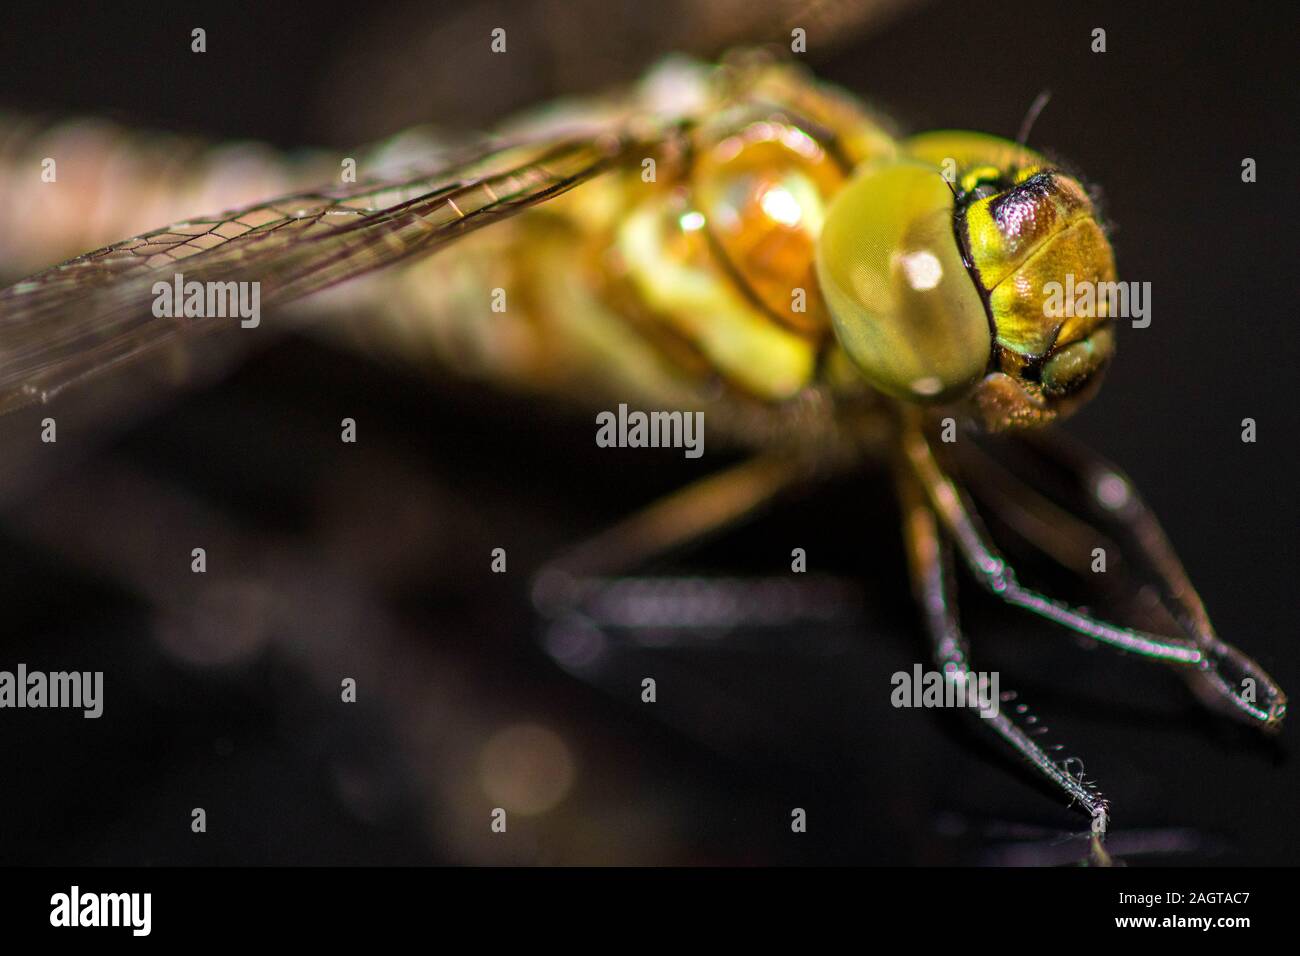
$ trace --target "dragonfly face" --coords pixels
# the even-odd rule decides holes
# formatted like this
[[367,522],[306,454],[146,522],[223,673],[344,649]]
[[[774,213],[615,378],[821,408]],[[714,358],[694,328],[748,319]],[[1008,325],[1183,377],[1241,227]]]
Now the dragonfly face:
[[818,251],[818,270],[838,338],[871,385],[896,397],[918,402],[966,402],[971,415],[989,430],[1043,424],[1068,413],[1092,393],[1114,348],[1106,301],[1078,312],[1056,308],[1051,294],[1068,280],[1080,286],[1114,282],[1114,258],[1088,195],[1077,180],[1014,143],[976,133],[944,132],[921,135],[905,143],[898,160],[862,169],[831,205]]

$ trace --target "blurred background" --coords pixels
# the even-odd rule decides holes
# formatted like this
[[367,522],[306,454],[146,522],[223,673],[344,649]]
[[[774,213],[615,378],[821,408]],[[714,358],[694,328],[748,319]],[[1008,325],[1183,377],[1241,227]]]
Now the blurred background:
[[[0,668],[104,670],[106,713],[0,711],[0,863],[1054,864],[1078,860],[1083,821],[960,715],[889,707],[889,675],[925,659],[925,641],[909,598],[888,476],[874,471],[818,486],[665,568],[671,574],[759,575],[782,569],[798,546],[843,602],[840,618],[718,632],[621,635],[576,648],[537,619],[528,602],[528,576],[557,551],[720,464],[652,450],[613,456],[594,448],[587,417],[359,357],[295,335],[217,382],[106,420],[89,394],[35,463],[39,409],[0,421]],[[0,14],[1,109],[8,118],[94,116],[195,141],[258,140],[276,149],[347,149],[417,123],[483,129],[527,104],[627,81],[667,51],[707,54],[808,29],[808,64],[912,130],[959,126],[1012,137],[1037,93],[1053,91],[1030,144],[1064,156],[1103,188],[1122,278],[1153,284],[1151,328],[1124,331],[1107,386],[1068,427],[1127,470],[1162,520],[1222,635],[1254,656],[1294,695],[1300,688],[1294,640],[1297,507],[1295,275],[1295,11],[1274,5],[926,3],[416,2],[324,0],[290,9],[265,5],[8,5]],[[1300,863],[1293,728],[1276,742],[1202,712],[1172,673],[1094,650],[994,605],[963,581],[964,619],[982,669],[999,669],[1102,785],[1115,806],[1113,849],[1131,863]],[[10,202],[0,226],[6,271],[44,241],[42,221]],[[338,421],[356,418],[361,440],[340,454]],[[492,57],[487,34],[506,26],[510,53]],[[508,574],[486,573],[493,547],[508,549]],[[489,813],[510,808],[508,835],[489,833]],[[208,574],[189,573],[190,548],[207,547]],[[208,53],[188,52],[192,27],[208,30]],[[358,680],[358,703],[339,703],[342,678]],[[808,833],[790,833],[791,808],[808,810]],[[191,808],[207,810],[208,833],[190,833]],[[1257,159],[1258,183],[1241,183],[1242,158]],[[658,703],[640,702],[644,676],[657,679]],[[1242,418],[1257,419],[1258,443],[1240,441]],[[1090,52],[1093,28],[1107,30],[1107,53]]]

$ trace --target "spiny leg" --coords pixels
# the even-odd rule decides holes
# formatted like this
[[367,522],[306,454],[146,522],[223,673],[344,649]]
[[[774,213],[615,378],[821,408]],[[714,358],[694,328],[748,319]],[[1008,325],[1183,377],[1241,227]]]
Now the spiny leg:
[[1048,598],[1020,585],[1014,571],[998,552],[966,506],[953,483],[940,469],[921,430],[917,427],[905,428],[902,438],[905,459],[924,489],[927,497],[948,534],[953,537],[967,564],[980,582],[990,591],[1008,603],[1023,608],[1100,642],[1127,651],[1171,663],[1195,665],[1203,661],[1202,651],[1187,640],[1161,637],[1099,621],[1068,605]]
[[[1148,632],[1116,626],[1021,587],[981,528],[977,518],[939,469],[922,435],[913,437],[909,456],[935,498],[950,504],[940,512],[945,522],[967,529],[963,554],[984,585],[1009,603],[1026,608],[1104,644],[1173,665],[1183,674],[1206,703],[1269,732],[1279,729],[1286,710],[1286,696],[1259,664],[1216,636],[1200,601],[1159,525],[1128,480],[1116,467],[1061,434],[1031,433],[1020,447],[1037,453],[1036,471],[1050,465],[1077,486],[1073,491],[1085,497],[1092,520],[1059,507],[968,442],[958,457],[983,498],[1029,543],[1065,567],[1077,570],[1088,568],[1092,548],[1103,544],[1108,551],[1122,541],[1121,555],[1134,557],[1142,572],[1158,584],[1161,597],[1159,608],[1168,624],[1179,631],[1179,637],[1160,637]],[[997,570],[999,561],[1004,567],[1000,581]]]
[[[1035,457],[1024,464],[1040,476],[1045,466],[1056,469],[1074,486],[1067,492],[1075,497],[1069,510],[1030,485],[1017,472],[968,441],[958,452],[963,484],[1019,537],[1060,565],[1086,577],[1098,548],[1121,559],[1109,572],[1104,583],[1111,597],[1132,602],[1138,614],[1158,614],[1161,626],[1181,631],[1205,652],[1205,667],[1176,666],[1205,704],[1269,732],[1279,729],[1286,710],[1286,696],[1274,680],[1253,660],[1215,635],[1198,597],[1154,517],[1123,473],[1070,438],[1034,434],[1019,442],[1016,448]],[[1150,583],[1158,585],[1159,600],[1152,604]]]
[[1131,549],[1159,587],[1165,607],[1203,653],[1205,663],[1189,673],[1203,698],[1234,716],[1271,733],[1279,730],[1287,710],[1287,697],[1278,684],[1257,662],[1216,634],[1199,597],[1161,526],[1132,483],[1118,468],[1076,440],[1062,434],[1048,433],[1029,436],[1028,445],[1058,468],[1076,479],[1102,526]]
[[[974,684],[975,674],[971,666],[968,646],[958,623],[954,590],[949,569],[951,553],[923,489],[914,474],[904,467],[899,469],[898,486],[910,575],[916,600],[922,610],[936,663],[947,681],[962,680],[968,688]],[[1033,738],[1046,730],[1040,727],[1031,732],[1018,724],[999,707],[994,715],[980,718],[987,721],[991,729],[1023,756],[1050,782],[1085,810],[1091,820],[1090,850],[1092,861],[1100,865],[1109,865],[1111,860],[1104,846],[1109,819],[1109,804],[1095,786],[1071,772],[1068,761],[1059,762]]]
[[542,615],[554,621],[576,613],[596,627],[736,627],[804,619],[833,620],[856,612],[854,601],[836,581],[818,577],[766,579],[622,578],[659,556],[699,542],[752,514],[786,489],[811,475],[810,462],[773,452],[750,459],[671,493],[545,564],[535,575],[532,592],[534,605]]

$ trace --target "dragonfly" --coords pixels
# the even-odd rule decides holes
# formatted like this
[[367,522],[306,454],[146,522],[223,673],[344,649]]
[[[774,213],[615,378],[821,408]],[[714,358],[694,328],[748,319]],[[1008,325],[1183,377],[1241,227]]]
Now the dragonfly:
[[[363,347],[387,349],[520,393],[558,395],[590,410],[620,404],[703,414],[710,432],[743,458],[650,505],[554,559],[536,576],[531,597],[543,617],[581,616],[598,626],[610,614],[610,592],[640,568],[744,520],[815,477],[885,461],[896,486],[910,579],[934,663],[945,684],[966,686],[978,673],[957,611],[957,562],[993,597],[1099,645],[1176,670],[1205,704],[1270,734],[1284,722],[1287,695],[1256,661],[1219,637],[1158,521],[1121,470],[1053,427],[1094,395],[1116,348],[1119,320],[1105,299],[1065,317],[1045,307],[1052,283],[1112,283],[1117,269],[1103,220],[1081,175],[1016,141],[978,132],[943,130],[903,137],[861,101],[768,51],[745,50],[712,63],[671,57],[628,88],[535,111],[404,173],[340,183],[173,224],[79,256],[0,290],[0,412],[40,403],[56,410],[66,390],[130,372],[153,357],[223,339],[262,340],[276,332],[274,321],[245,327],[221,309],[174,316],[157,305],[172,288],[257,286],[262,308],[289,310],[311,296],[336,330]],[[1097,549],[1122,556],[1135,572],[1127,593],[1159,627],[1113,622],[1025,585],[987,528],[992,516],[1056,565],[1085,580]],[[1106,865],[1111,805],[1013,693],[1001,694],[1005,706],[980,721],[1088,819],[1089,860]],[[1003,464],[980,435],[1010,441],[1019,466]],[[377,309],[351,309],[355,288],[368,289]]]

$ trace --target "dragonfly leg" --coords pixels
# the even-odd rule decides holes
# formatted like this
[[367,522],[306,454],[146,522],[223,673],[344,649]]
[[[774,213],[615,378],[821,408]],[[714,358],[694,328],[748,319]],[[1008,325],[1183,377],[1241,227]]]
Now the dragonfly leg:
[[[1183,668],[1209,687],[1237,714],[1268,730],[1276,729],[1285,713],[1286,699],[1275,683],[1249,658],[1214,637],[1209,630],[1200,631],[1201,636],[1163,636],[1107,622],[1020,585],[1014,570],[998,552],[957,489],[940,468],[918,423],[912,422],[901,431],[902,457],[912,474],[919,480],[946,533],[952,537],[975,578],[990,592],[1012,606],[1022,608],[1105,645],[1149,659]],[[1182,598],[1189,600],[1190,588],[1187,584]],[[1204,629],[1209,627],[1200,609]]]
[[1187,673],[1195,689],[1208,702],[1238,718],[1272,732],[1279,730],[1287,709],[1287,696],[1273,678],[1254,660],[1216,634],[1200,598],[1157,519],[1128,478],[1117,467],[1071,437],[1057,432],[1030,436],[1028,444],[1063,473],[1072,476],[1091,513],[1105,531],[1123,543],[1159,589],[1164,608],[1203,653],[1205,664]]
[[[1065,480],[1072,503],[1064,508],[973,443],[966,443],[960,456],[964,483],[998,518],[1038,551],[1080,576],[1088,576],[1098,547],[1113,558],[1104,578],[1097,582],[1112,600],[1127,601],[1138,615],[1153,616],[1159,626],[1180,631],[1204,652],[1206,666],[1177,668],[1205,704],[1271,732],[1278,729],[1286,713],[1287,696],[1258,663],[1216,635],[1199,598],[1158,523],[1127,478],[1116,467],[1068,436],[1031,433],[1016,448],[1030,456],[1021,466],[1043,476],[1049,469]],[[1157,600],[1152,602],[1152,584],[1156,585]]]
[[627,573],[664,554],[702,540],[752,514],[784,490],[809,475],[808,463],[786,456],[771,454],[758,456],[677,490],[545,564],[534,577],[532,589],[533,604],[544,617],[553,618],[583,607]]
[[[922,610],[936,665],[948,681],[961,681],[972,687],[976,675],[971,666],[968,644],[959,626],[951,570],[951,550],[921,483],[910,470],[900,468],[898,484],[909,570],[916,601]],[[1022,726],[1000,706],[991,716],[981,717],[995,733],[1032,764],[1039,773],[1087,813],[1091,819],[1090,858],[1098,866],[1112,863],[1104,845],[1110,817],[1109,803],[1095,785],[1072,771],[1070,759],[1061,760],[1052,754],[1062,750],[1059,745],[1047,749],[1039,741],[1046,728]],[[1020,703],[1011,709],[1023,717],[1028,710]],[[1015,700],[1013,695],[1003,693],[1004,700]]]

